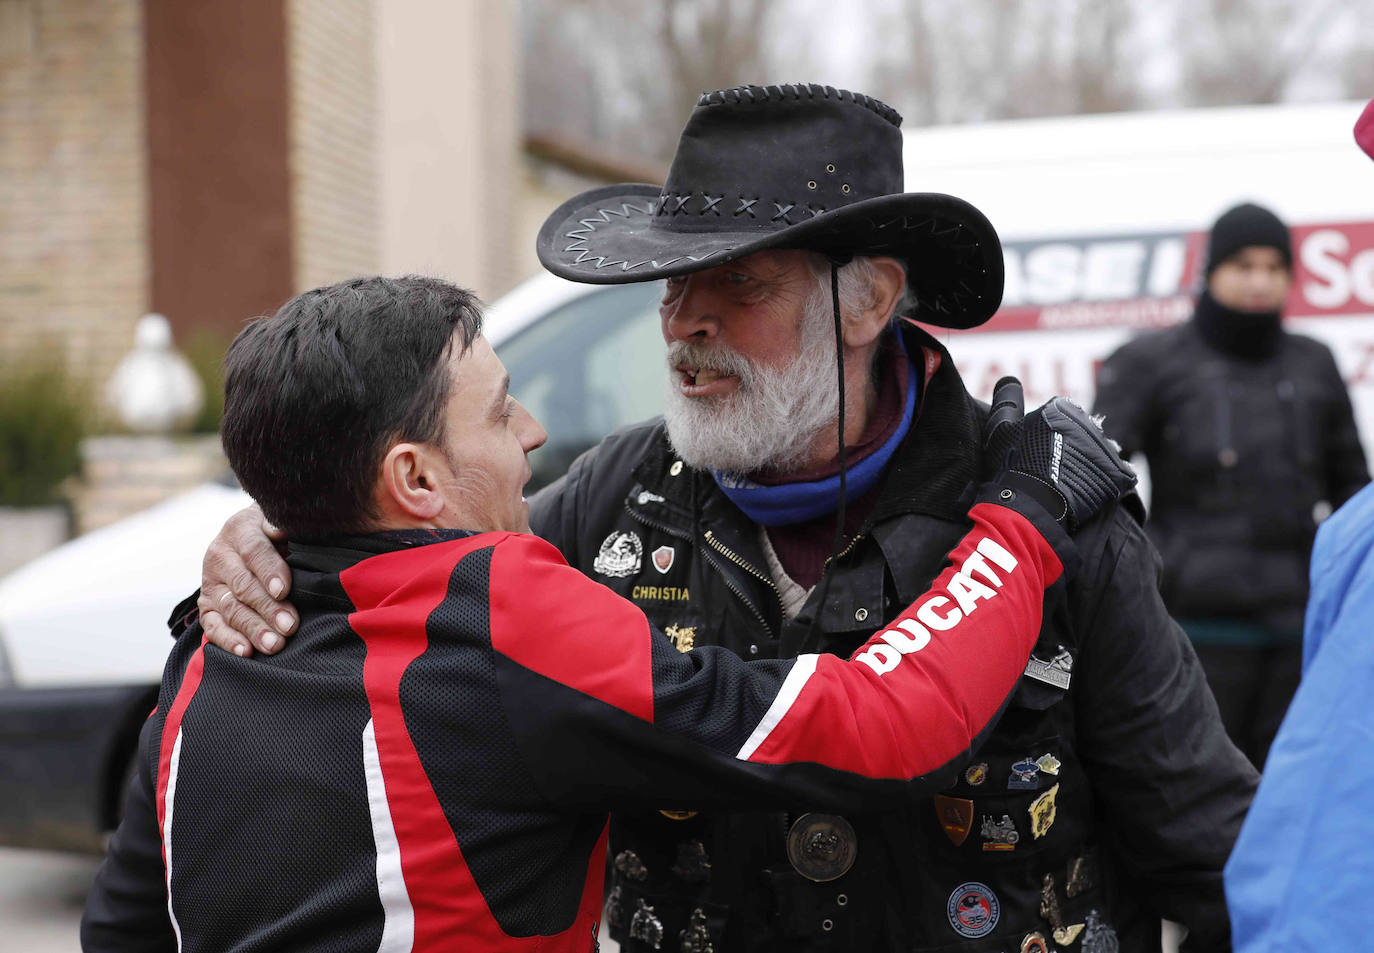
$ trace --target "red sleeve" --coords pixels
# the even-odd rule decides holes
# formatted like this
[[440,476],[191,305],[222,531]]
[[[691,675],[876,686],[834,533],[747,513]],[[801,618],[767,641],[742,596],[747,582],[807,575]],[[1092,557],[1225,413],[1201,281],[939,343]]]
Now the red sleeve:
[[[664,780],[702,768],[683,763],[682,737],[723,759],[758,781],[760,766],[800,762],[875,779],[914,779],[934,772],[962,756],[995,719],[1021,675],[1041,627],[1045,592],[1065,571],[1054,549],[1029,519],[1006,507],[980,503],[969,513],[974,523],[931,588],[848,660],[828,655],[748,662],[718,648],[704,648],[680,655],[667,644],[657,645],[641,610],[567,566],[556,549],[534,537],[510,536],[494,549],[491,572],[491,628],[493,647],[521,669],[552,680],[530,685],[511,701],[524,736],[553,775],[567,740],[576,735],[581,757],[613,763],[630,747],[642,766],[663,755],[656,772],[642,772]],[[632,717],[623,725],[578,700],[594,699]],[[673,726],[674,744],[653,726],[656,720]],[[785,788],[796,773],[772,779]]]
[[490,604],[492,648],[526,668],[651,723],[654,715],[650,628],[647,618],[636,606],[567,565],[560,552],[541,538],[525,535],[510,535],[495,548],[492,558]]
[[1064,567],[1050,545],[1026,518],[1009,509],[984,502],[972,508],[973,527],[951,554],[951,563],[924,594],[846,661],[828,656],[801,656],[771,708],[736,756],[754,762],[812,761],[871,777],[917,777],[958,757],[996,716],[1023,671],[1041,627],[1044,591],[1061,576]]

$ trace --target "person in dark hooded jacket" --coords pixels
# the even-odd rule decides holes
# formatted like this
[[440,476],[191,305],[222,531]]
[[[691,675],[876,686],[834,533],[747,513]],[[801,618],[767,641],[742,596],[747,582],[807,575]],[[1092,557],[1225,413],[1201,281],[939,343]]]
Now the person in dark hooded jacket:
[[1192,639],[1230,735],[1259,768],[1300,678],[1302,617],[1308,596],[1307,567],[1321,507],[1336,508],[1369,480],[1346,389],[1327,346],[1282,328],[1282,307],[1292,282],[1292,253],[1288,229],[1271,210],[1245,203],[1222,214],[1210,231],[1203,289],[1191,321],[1133,339],[1110,356],[1100,369],[1095,410],[1127,454],[1143,453],[1149,465],[1153,491],[1148,531],[1165,560],[1162,590],[1166,605]]

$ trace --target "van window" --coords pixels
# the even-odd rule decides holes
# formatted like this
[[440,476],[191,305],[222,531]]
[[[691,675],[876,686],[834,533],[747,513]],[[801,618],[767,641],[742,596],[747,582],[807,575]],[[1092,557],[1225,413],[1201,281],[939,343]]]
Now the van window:
[[511,377],[510,391],[544,426],[550,436],[545,446],[530,456],[534,475],[526,490],[531,493],[562,475],[574,458],[616,428],[663,413],[666,368],[657,308],[662,284],[652,282],[605,287],[554,310],[500,346],[499,354]]

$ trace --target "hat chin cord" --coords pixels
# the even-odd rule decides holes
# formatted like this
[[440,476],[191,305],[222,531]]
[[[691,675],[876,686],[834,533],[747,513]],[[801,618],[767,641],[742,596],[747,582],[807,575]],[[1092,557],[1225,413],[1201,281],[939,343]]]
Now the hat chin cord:
[[813,647],[816,643],[816,632],[825,604],[834,566],[839,556],[843,544],[847,489],[846,480],[846,447],[845,443],[846,389],[842,319],[839,300],[837,270],[844,262],[832,256],[829,262],[833,320],[836,340],[836,359],[838,386],[838,416],[837,427],[839,478],[839,497],[836,515],[836,525],[832,553],[825,566],[820,584],[820,595],[808,631],[804,647]]

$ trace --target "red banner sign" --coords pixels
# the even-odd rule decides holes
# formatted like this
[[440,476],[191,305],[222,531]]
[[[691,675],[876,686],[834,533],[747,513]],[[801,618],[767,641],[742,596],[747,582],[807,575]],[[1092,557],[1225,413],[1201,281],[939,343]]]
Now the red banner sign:
[[[1205,254],[1206,232],[1106,236],[1003,243],[1006,279],[1002,308],[987,324],[966,333],[1123,327],[1138,328],[1166,326],[1189,316]],[[1285,308],[1288,317],[1334,316],[1374,312],[1374,222],[1358,222],[1293,226],[1295,279]]]

